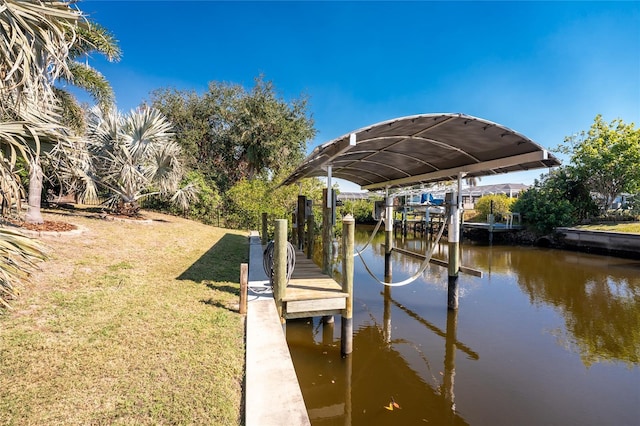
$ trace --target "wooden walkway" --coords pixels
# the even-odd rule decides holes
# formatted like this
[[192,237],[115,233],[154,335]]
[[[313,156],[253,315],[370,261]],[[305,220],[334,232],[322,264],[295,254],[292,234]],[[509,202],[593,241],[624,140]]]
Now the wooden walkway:
[[346,308],[346,300],[348,293],[343,292],[341,286],[332,278],[321,272],[320,268],[301,251],[297,251],[295,267],[291,278],[287,286],[283,300],[283,314],[285,319],[332,315],[340,315],[342,310]]

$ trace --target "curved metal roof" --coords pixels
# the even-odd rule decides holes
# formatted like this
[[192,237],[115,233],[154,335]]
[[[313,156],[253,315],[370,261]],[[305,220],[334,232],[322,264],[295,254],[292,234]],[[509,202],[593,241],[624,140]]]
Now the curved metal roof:
[[374,189],[412,186],[416,184],[455,180],[461,172],[467,177],[478,177],[503,173],[558,166],[560,161],[540,146],[525,136],[506,127],[486,120],[462,114],[443,113],[439,114],[426,114],[404,117],[382,122],[357,130],[317,147],[290,176],[285,179],[283,185],[291,184],[302,178],[326,176],[326,166],[332,165],[332,176],[359,184],[363,189]]

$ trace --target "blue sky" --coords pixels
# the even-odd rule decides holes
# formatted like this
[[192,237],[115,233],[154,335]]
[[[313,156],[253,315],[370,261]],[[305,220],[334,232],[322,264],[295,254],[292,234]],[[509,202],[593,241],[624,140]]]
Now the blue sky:
[[[115,34],[124,53],[121,62],[112,64],[98,57],[89,60],[113,85],[120,110],[133,109],[160,87],[205,91],[209,81],[234,82],[250,88],[258,74],[273,82],[281,97],[291,99],[306,95],[317,132],[307,150],[356,129],[393,118],[423,113],[451,112],[468,114],[510,127],[549,149],[557,146],[567,136],[589,128],[596,114],[602,114],[607,122],[617,118],[640,125],[640,2],[256,2],[84,0],[78,7]],[[531,183],[542,171],[483,178],[480,184],[507,182]],[[343,191],[358,188],[343,184]]]

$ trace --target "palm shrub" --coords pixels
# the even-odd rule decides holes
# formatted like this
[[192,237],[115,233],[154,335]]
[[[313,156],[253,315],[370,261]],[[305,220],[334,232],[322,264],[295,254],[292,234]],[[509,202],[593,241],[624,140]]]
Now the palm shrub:
[[183,169],[180,157],[182,153],[181,148],[174,142],[171,125],[159,111],[149,108],[135,110],[126,115],[114,110],[104,113],[98,108],[93,107],[89,112],[88,125],[88,138],[94,177],[93,182],[107,189],[111,194],[106,203],[115,213],[136,216],[139,212],[141,199],[152,196],[173,197],[174,202],[180,202],[184,208],[192,199],[195,189],[191,186],[183,188],[179,187],[183,174]]

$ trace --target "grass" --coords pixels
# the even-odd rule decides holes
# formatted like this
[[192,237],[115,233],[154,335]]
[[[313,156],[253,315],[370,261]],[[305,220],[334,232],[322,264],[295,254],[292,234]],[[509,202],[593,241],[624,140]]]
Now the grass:
[[0,425],[64,425],[197,424],[234,425],[241,422],[242,385],[244,370],[244,322],[237,312],[239,267],[248,258],[245,233],[212,227],[169,216],[149,214],[154,220],[151,224],[105,221],[86,213],[76,212],[62,215],[47,213],[46,220],[62,220],[86,227],[86,232],[78,236],[42,237],[51,254],[17,300],[12,301],[13,310],[0,314]]
[[575,228],[586,230],[594,230],[614,232],[631,233],[640,234],[640,222],[611,222],[613,223],[608,223],[585,225],[578,226]]

